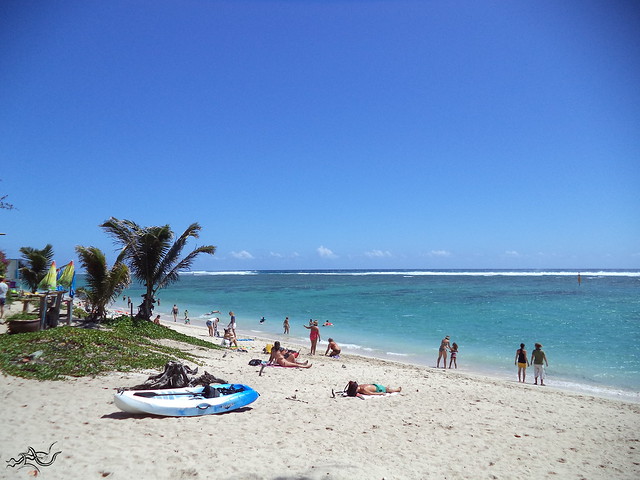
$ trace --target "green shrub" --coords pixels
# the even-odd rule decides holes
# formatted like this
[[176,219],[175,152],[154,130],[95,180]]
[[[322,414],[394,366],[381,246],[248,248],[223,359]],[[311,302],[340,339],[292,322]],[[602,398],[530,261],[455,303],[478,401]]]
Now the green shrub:
[[8,320],[34,320],[40,318],[38,314],[34,313],[27,313],[19,312],[21,313],[16,313],[11,315],[6,319]]
[[124,372],[139,369],[160,369],[170,360],[186,361],[197,364],[199,358],[178,348],[172,348],[154,343],[150,339],[170,339],[204,348],[216,349],[220,347],[209,342],[185,335],[147,320],[132,319],[126,315],[109,321],[109,329],[89,329],[65,326],[42,331],[10,335],[6,334],[0,335],[0,371],[13,376],[43,380],[59,380],[69,376],[78,377],[98,374],[111,371],[119,371]]
[[82,308],[74,305],[73,310],[73,317],[79,319],[84,319],[88,317],[88,313]]

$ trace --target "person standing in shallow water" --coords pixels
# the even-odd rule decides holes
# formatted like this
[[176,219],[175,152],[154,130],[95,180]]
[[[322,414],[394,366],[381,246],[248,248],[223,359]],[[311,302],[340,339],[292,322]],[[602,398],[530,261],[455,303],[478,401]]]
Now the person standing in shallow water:
[[531,361],[534,367],[534,384],[537,385],[538,383],[538,378],[540,378],[540,385],[544,387],[545,369],[544,370],[545,363],[548,368],[548,363],[545,352],[542,349],[542,345],[539,343],[535,343],[535,350],[532,352]]
[[176,304],[174,304],[172,309],[173,319],[174,317],[174,322],[177,322],[177,316],[179,312],[179,310]]
[[283,323],[284,333],[285,334],[289,334],[290,326],[288,317],[286,317]]
[[524,383],[526,378],[526,368],[530,365],[525,348],[525,343],[520,343],[520,349],[517,350],[514,361],[518,368],[518,381]]
[[439,348],[439,355],[437,361],[437,367],[435,368],[439,368],[439,364],[441,359],[443,359],[443,368],[445,368],[446,370],[447,364],[447,350],[450,350],[450,337],[447,335],[441,342],[441,344]]

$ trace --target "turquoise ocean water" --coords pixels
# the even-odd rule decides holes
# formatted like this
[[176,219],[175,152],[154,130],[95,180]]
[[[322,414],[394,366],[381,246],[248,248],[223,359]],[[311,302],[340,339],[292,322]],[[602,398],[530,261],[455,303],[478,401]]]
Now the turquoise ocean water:
[[[640,402],[640,356],[637,349],[640,338],[640,271],[582,271],[579,282],[577,272],[547,271],[359,271],[278,271],[192,272],[182,274],[179,282],[160,292],[161,305],[155,311],[167,315],[175,302],[182,312],[188,308],[192,324],[203,324],[211,310],[220,310],[221,324],[227,325],[230,309],[236,313],[239,332],[282,340],[282,321],[287,315],[291,323],[290,339],[308,346],[308,331],[303,326],[310,318],[332,322],[334,326],[321,328],[322,342],[318,350],[324,352],[327,337],[333,337],[347,352],[392,359],[407,363],[435,366],[440,340],[446,335],[459,344],[458,369],[516,381],[515,352],[522,341],[530,354],[536,341],[543,344],[549,360],[548,384],[563,388]],[[142,289],[131,288],[125,292],[138,305]],[[533,379],[533,369],[528,372],[529,380]],[[258,323],[263,315],[267,322]]]

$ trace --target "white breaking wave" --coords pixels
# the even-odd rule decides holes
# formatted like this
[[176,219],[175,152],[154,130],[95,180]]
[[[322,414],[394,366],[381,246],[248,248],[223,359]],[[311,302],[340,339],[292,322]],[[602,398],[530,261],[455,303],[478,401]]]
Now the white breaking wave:
[[220,275],[256,275],[259,273],[256,271],[188,271],[186,272],[180,272],[180,275],[209,276]]
[[284,275],[351,276],[370,276],[374,275],[387,276],[402,276],[406,277],[421,276],[510,276],[516,277],[521,276],[537,277],[546,276],[575,276],[579,274],[583,277],[640,277],[640,271],[636,270],[625,271],[605,270],[573,271],[531,270],[502,271],[498,270],[493,271],[487,270],[449,271],[425,270],[403,271],[370,271],[366,270],[358,271],[271,271],[257,271],[198,271],[180,272],[181,275],[194,275],[198,276],[213,275],[252,275],[267,274]]

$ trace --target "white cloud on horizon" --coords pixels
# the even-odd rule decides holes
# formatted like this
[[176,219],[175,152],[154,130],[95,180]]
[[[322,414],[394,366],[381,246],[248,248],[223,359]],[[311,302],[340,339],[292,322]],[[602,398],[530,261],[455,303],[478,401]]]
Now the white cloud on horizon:
[[294,252],[290,254],[284,254],[276,252],[270,252],[269,256],[275,258],[283,259],[286,258],[297,258],[301,256],[298,252]]
[[438,257],[447,257],[451,256],[451,252],[450,252],[446,250],[432,250],[429,252],[429,256]]
[[329,258],[333,259],[338,257],[334,252],[327,248],[323,246],[319,246],[317,250],[319,256],[323,258]]
[[368,251],[363,254],[366,256],[372,258],[392,257],[393,255],[388,251],[383,251],[375,249],[374,250]]
[[511,257],[520,257],[521,255],[517,251],[511,250],[505,251],[504,255]]
[[253,255],[249,252],[245,250],[243,250],[238,252],[232,251],[231,254],[234,258],[244,260],[254,259]]

